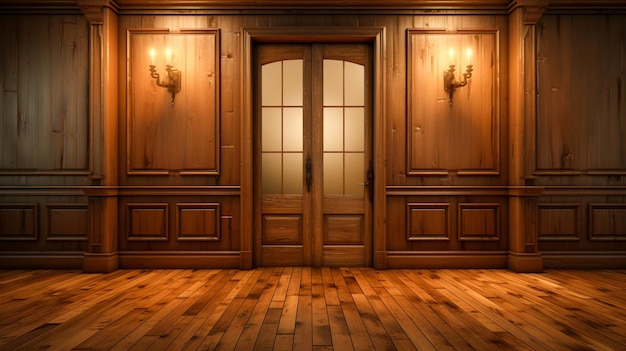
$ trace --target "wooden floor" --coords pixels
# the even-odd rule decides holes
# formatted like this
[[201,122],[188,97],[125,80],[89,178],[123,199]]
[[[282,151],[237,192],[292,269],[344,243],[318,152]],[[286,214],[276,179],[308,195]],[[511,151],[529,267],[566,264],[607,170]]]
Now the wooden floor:
[[518,274],[503,270],[375,270],[367,268],[264,268],[248,271],[226,270],[121,270],[108,274],[82,274],[78,272],[45,270],[23,271],[0,271],[0,350],[334,350],[626,350],[626,271],[550,271],[540,274]]

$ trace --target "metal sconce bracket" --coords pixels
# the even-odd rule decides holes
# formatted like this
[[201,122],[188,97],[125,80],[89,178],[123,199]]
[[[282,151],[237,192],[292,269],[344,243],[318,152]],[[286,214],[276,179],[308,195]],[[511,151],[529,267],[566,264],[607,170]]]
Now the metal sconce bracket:
[[455,65],[450,65],[448,70],[444,72],[443,81],[445,93],[446,91],[449,95],[449,103],[451,107],[453,103],[453,95],[456,89],[467,85],[469,79],[472,77],[473,65],[466,65],[466,71],[463,75],[463,79],[461,81],[457,81],[455,77]]
[[156,80],[156,84],[161,87],[165,87],[171,95],[171,105],[174,106],[175,102],[175,95],[181,91],[181,73],[178,69],[174,69],[172,65],[166,65],[166,69],[167,75],[162,83],[160,79],[160,75],[156,71],[155,65],[150,65],[150,76]]

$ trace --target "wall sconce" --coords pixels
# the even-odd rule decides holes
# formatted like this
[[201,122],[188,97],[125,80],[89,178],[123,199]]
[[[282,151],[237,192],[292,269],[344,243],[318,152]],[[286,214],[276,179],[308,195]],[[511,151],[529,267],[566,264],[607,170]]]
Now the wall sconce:
[[[455,65],[450,63],[448,71],[444,71],[443,79],[444,89],[449,95],[449,103],[452,107],[452,103],[453,95],[456,89],[467,85],[468,81],[472,76],[473,69],[473,65],[469,64],[466,67],[466,72],[462,76],[462,80],[457,81],[455,75]],[[468,48],[467,52],[468,64],[470,61],[472,51]],[[451,48],[450,53],[450,57],[453,58],[454,52]]]
[[156,79],[156,84],[161,87],[165,87],[171,95],[171,105],[174,106],[175,102],[175,97],[176,93],[180,92],[181,88],[181,72],[173,67],[171,63],[171,53],[168,48],[166,52],[167,59],[166,68],[167,75],[163,82],[161,81],[160,76],[157,72],[154,62],[155,56],[155,52],[153,49],[150,51],[151,59],[152,59],[149,71],[152,78]]

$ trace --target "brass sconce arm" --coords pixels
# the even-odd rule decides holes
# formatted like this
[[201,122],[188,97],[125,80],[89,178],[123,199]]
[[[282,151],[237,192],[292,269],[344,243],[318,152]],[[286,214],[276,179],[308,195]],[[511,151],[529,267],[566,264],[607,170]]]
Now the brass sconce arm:
[[156,70],[155,65],[149,65],[150,76],[156,80],[156,84],[161,87],[165,87],[171,95],[171,105],[174,106],[175,102],[175,94],[181,91],[181,72],[178,70],[173,68],[173,66],[168,64],[166,67],[167,76],[163,82],[161,81],[159,73],[158,74]]
[[463,73],[461,81],[457,81],[455,75],[455,65],[450,65],[448,70],[444,72],[443,81],[445,93],[446,91],[449,95],[449,103],[451,107],[452,104],[453,95],[456,89],[463,87],[467,85],[468,81],[472,76],[473,69],[473,65],[466,65],[466,73]]

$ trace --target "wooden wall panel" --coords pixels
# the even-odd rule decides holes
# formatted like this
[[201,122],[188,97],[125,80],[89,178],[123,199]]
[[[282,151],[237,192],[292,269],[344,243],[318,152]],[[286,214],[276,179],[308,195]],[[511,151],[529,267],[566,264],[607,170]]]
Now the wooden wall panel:
[[550,204],[540,203],[538,206],[538,240],[567,241],[575,241],[580,240],[580,227],[581,223],[580,212],[580,206],[577,204]]
[[[128,69],[130,88],[128,96],[128,173],[133,174],[167,174],[171,171],[183,174],[218,174],[220,149],[219,136],[219,32],[215,30],[200,30],[171,33],[167,30],[153,30],[131,29],[128,36]],[[150,77],[148,69],[151,63],[150,50],[155,50],[155,67],[163,82],[166,76],[165,67],[168,60],[165,52],[170,49],[172,66],[181,72],[181,91],[175,95],[174,106],[166,88],[156,85],[156,80]]]
[[619,240],[626,241],[626,204],[603,204],[591,203],[589,207],[589,217],[590,219],[589,232],[591,240]]
[[450,240],[450,204],[424,203],[407,203],[407,218],[408,240]]
[[65,172],[87,173],[89,166],[89,144],[90,140],[88,108],[88,26],[84,17],[71,15],[45,16],[14,16],[2,15],[0,19],[0,44],[3,52],[0,59],[0,173]]
[[[455,33],[427,30],[409,30],[408,35],[408,153],[408,162],[409,174],[418,175],[446,174],[452,172],[489,175],[499,173],[500,163],[499,118],[499,31],[486,29],[473,31],[460,30]],[[457,89],[451,101],[444,89],[443,82],[443,73],[452,65],[456,65],[455,75],[457,80],[461,80],[461,76],[469,64],[473,65],[474,72],[467,85]],[[466,50],[471,50],[471,56],[466,56]]]
[[127,205],[128,221],[127,236],[127,240],[132,241],[167,241],[169,236],[168,217],[168,203],[144,203],[138,204],[132,203]]
[[221,225],[220,212],[220,203],[179,203],[177,206],[177,240],[187,240],[198,241],[202,240],[215,241],[219,241],[221,238],[220,223]]
[[79,240],[84,241],[88,240],[88,209],[87,205],[79,204],[47,204],[46,209],[47,240],[58,240],[62,241],[69,240]]
[[458,235],[460,241],[485,240],[499,240],[500,236],[500,217],[499,204],[479,203],[459,203]]
[[33,241],[38,239],[38,204],[0,204],[0,241],[5,240],[24,240]]
[[626,174],[626,134],[623,127],[626,123],[626,114],[622,108],[626,103],[626,77],[623,68],[626,63],[626,54],[622,39],[626,34],[626,16],[544,15],[538,25],[537,36],[538,101],[537,112],[537,153],[536,168],[539,173],[564,173],[571,172],[605,174]]

